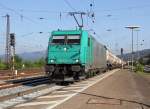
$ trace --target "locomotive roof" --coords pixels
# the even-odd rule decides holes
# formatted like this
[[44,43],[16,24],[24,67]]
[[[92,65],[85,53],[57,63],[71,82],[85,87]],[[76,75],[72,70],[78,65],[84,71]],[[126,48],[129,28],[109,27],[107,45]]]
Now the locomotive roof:
[[67,34],[71,35],[69,34],[76,35],[80,34],[84,31],[82,30],[59,30],[55,31],[52,31],[52,35],[63,35],[61,34],[65,35],[69,35]]

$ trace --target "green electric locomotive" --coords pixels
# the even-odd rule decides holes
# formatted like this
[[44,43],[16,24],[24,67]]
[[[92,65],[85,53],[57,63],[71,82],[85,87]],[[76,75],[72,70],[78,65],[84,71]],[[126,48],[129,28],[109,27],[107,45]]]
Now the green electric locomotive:
[[89,74],[87,73],[94,72],[99,72],[101,69],[101,71],[106,70],[107,66],[106,53],[106,47],[103,45],[97,42],[88,32],[89,31],[78,29],[80,30],[62,30],[52,31],[51,36],[50,35],[48,46],[46,63],[45,70],[48,76],[52,79],[58,79],[63,80],[67,77],[71,77],[76,80],[77,78],[78,80],[80,76],[85,76]]

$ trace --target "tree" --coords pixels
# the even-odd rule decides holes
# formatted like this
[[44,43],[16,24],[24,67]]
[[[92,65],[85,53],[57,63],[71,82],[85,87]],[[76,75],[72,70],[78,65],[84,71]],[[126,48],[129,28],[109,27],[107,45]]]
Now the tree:
[[23,62],[23,63],[26,69],[27,68],[39,68],[44,66],[45,64],[45,59],[43,58],[41,58],[37,60],[33,62],[34,61],[30,61],[28,60],[27,62],[27,60]]
[[6,64],[3,62],[2,61],[0,58],[0,69],[4,70],[5,69],[7,68]]
[[45,64],[45,59],[43,58],[38,59],[40,60],[35,61],[33,66],[36,67],[43,67]]
[[22,67],[22,63],[23,65],[22,61],[23,62],[21,57],[20,57],[17,55],[16,54],[14,58],[15,60],[15,68],[17,69],[21,69]]
[[25,68],[32,68],[33,66],[33,62],[29,61],[24,61],[23,63]]
[[139,63],[143,65],[144,63],[143,58],[140,58],[139,61]]
[[148,65],[150,65],[150,54],[148,55],[147,56],[148,59],[146,63]]

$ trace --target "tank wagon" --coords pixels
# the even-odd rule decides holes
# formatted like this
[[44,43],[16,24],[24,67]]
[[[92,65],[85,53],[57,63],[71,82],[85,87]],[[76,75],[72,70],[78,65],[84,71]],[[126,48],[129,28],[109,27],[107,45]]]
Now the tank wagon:
[[[52,31],[49,40],[48,46],[46,63],[45,70],[47,75],[52,79],[57,79],[64,80],[66,76],[67,77],[72,77],[75,79],[79,79],[79,76],[86,75],[88,75],[89,72],[94,72],[105,71],[108,67],[108,62],[107,58],[109,59],[107,55],[108,54],[107,51],[106,47],[95,40],[87,31],[83,30],[60,30],[56,31]],[[115,60],[110,60],[110,62],[113,61]]]
[[[125,65],[125,62],[121,59],[115,55],[107,49],[106,54],[106,58],[109,70],[110,69],[117,68],[123,66],[121,65]],[[109,67],[109,65],[110,65],[110,66]]]

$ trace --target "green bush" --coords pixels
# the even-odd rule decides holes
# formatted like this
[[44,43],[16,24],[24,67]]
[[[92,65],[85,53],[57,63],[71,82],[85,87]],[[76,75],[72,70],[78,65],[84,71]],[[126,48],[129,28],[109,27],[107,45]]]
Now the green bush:
[[[40,68],[44,66],[45,64],[45,59],[43,58],[41,58],[37,60],[33,61],[25,60],[25,61],[20,57],[17,55],[13,58],[15,58],[15,66],[14,64],[16,70],[17,69],[24,69],[28,68],[26,69],[31,68]],[[11,65],[8,67],[5,63],[1,61],[1,58],[0,60],[0,70],[6,69],[10,69],[12,65]]]
[[24,68],[32,68],[33,66],[33,62],[31,61],[24,61],[23,64],[24,64]]
[[144,68],[144,66],[142,64],[138,63],[137,63],[135,67],[135,71],[138,72],[143,72]]
[[0,60],[0,70],[3,70],[7,68],[6,64],[5,63],[1,61],[1,58]]
[[6,64],[2,63],[0,63],[0,70],[3,70],[7,68]]
[[39,68],[44,66],[45,64],[45,60],[46,59],[42,58],[40,59],[39,59],[35,61],[31,61],[27,60],[23,62],[22,63],[22,67],[24,64],[24,68]]
[[45,65],[45,60],[46,59],[42,58],[38,60],[37,59],[34,63],[33,61],[33,67],[41,67]]

